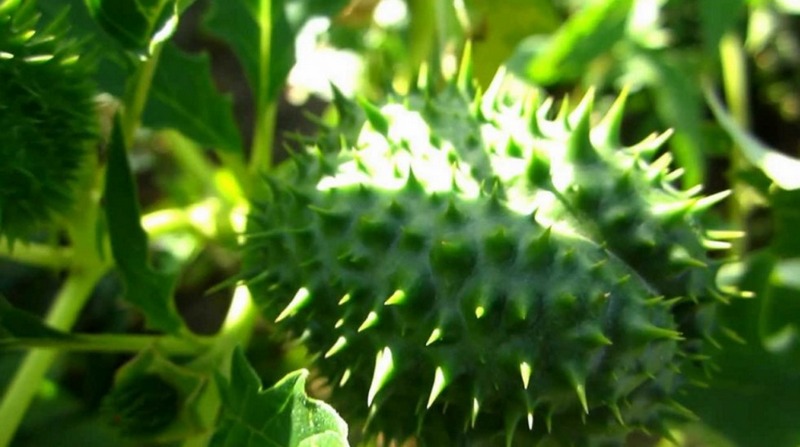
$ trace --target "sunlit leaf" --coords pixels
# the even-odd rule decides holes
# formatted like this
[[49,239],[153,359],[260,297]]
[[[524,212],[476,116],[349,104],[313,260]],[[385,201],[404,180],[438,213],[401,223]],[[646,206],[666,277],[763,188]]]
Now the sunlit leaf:
[[140,224],[140,213],[134,181],[130,169],[121,128],[117,118],[108,149],[109,153],[104,196],[105,210],[113,257],[126,285],[125,298],[140,309],[144,313],[149,327],[171,333],[178,332],[184,326],[172,299],[172,294],[177,278],[176,274],[154,271],[149,262],[147,236]]
[[104,30],[125,48],[141,56],[149,55],[155,45],[168,39],[177,27],[178,15],[178,6],[176,0],[85,0],[92,15]]
[[211,75],[209,59],[207,55],[191,56],[184,53],[171,44],[167,44],[163,48],[150,92],[150,100],[142,120],[146,125],[156,128],[174,128],[202,145],[226,152],[241,152],[242,144],[240,135],[234,119],[231,100],[222,94],[215,88]]
[[[568,19],[546,43],[543,47],[532,51],[523,47],[518,50],[531,55],[531,59],[521,67],[517,63],[511,66],[512,70],[519,71],[536,83],[547,85],[575,79],[581,76],[589,63],[607,52],[625,36],[626,22],[634,0],[597,0],[590,2]],[[518,62],[520,57],[514,57]]]
[[223,399],[223,414],[219,428],[211,443],[211,447],[255,447],[270,446],[293,447],[338,447],[347,446],[347,426],[332,407],[319,400],[310,399],[305,392],[305,382],[309,372],[303,369],[289,374],[269,389],[263,391],[260,380],[241,352],[237,349],[233,358],[230,382],[220,378],[220,389]]
[[208,29],[231,45],[243,67],[246,75],[257,97],[258,105],[274,101],[283,86],[290,71],[295,62],[295,37],[304,23],[314,15],[333,15],[347,4],[346,0],[215,0],[206,21]]
[[705,91],[707,101],[717,120],[730,136],[741,150],[744,156],[754,165],[760,169],[782,189],[793,190],[800,188],[800,160],[783,154],[761,143],[739,126],[725,109],[715,94],[707,87]]
[[481,85],[487,87],[497,69],[510,56],[515,48],[522,40],[531,35],[549,34],[555,31],[562,21],[550,0],[510,0],[499,2],[492,0],[472,0],[464,2],[471,19],[473,46],[474,72]]

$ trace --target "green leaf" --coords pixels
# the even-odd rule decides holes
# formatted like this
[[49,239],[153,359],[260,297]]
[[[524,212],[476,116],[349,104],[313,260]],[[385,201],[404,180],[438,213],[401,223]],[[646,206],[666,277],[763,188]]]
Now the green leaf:
[[220,389],[223,400],[223,411],[221,423],[211,443],[211,447],[225,447],[229,446],[244,447],[334,447],[347,446],[347,426],[333,408],[323,402],[308,398],[305,392],[305,381],[309,373],[304,369],[289,374],[268,390],[262,390],[260,380],[240,350],[236,349],[233,357],[230,382],[220,379]]
[[85,0],[88,8],[94,18],[102,28],[125,48],[143,57],[150,55],[155,45],[168,39],[173,33],[177,26],[178,18],[178,5],[175,0]]
[[741,150],[746,159],[758,168],[781,188],[787,190],[793,190],[800,189],[800,160],[783,154],[761,143],[739,126],[730,114],[725,110],[717,96],[708,87],[704,89],[707,101],[719,124],[730,136]]
[[712,57],[716,57],[718,53],[718,47],[721,37],[729,30],[740,20],[744,18],[743,12],[745,11],[746,0],[705,0],[698,3],[700,20],[701,24],[700,28],[702,32],[707,53]]
[[177,312],[171,295],[178,275],[159,272],[152,269],[149,262],[147,236],[140,224],[140,214],[134,180],[129,167],[119,116],[117,116],[109,145],[109,154],[104,196],[105,210],[113,257],[126,285],[125,298],[140,309],[144,313],[149,327],[171,333],[175,333],[183,329],[183,323]]
[[61,340],[70,338],[69,334],[53,329],[46,325],[40,318],[33,314],[24,311],[15,307],[0,295],[0,348],[15,345],[15,339],[44,339],[49,340],[54,339]]
[[[547,43],[533,51],[529,48],[522,47],[517,51],[526,52],[532,57],[521,69],[526,77],[536,83],[547,85],[579,78],[585,72],[586,66],[596,58],[606,53],[625,36],[626,22],[634,0],[600,0],[591,2],[568,19],[554,35],[548,39]],[[518,62],[510,68],[519,72],[520,67]],[[518,55],[515,60],[520,61]],[[540,41],[535,45],[541,45]]]
[[147,126],[157,128],[173,128],[204,146],[211,147],[225,152],[240,153],[242,149],[242,143],[232,110],[232,101],[217,90],[213,83],[208,55],[191,56],[184,53],[170,43],[163,47],[150,92],[150,98],[142,120]]
[[704,149],[707,145],[701,126],[703,119],[703,101],[695,80],[691,74],[698,71],[685,55],[675,52],[654,51],[636,47],[626,62],[629,75],[651,88],[655,94],[656,113],[676,132],[670,140],[671,148],[676,157],[677,164],[685,170],[683,181],[684,186],[689,187],[704,183],[705,167]]
[[212,32],[230,44],[242,65],[259,104],[264,104],[274,101],[280,92],[291,69],[295,62],[295,37],[305,22],[314,15],[334,15],[347,4],[348,0],[216,0],[205,23]]
[[[701,420],[733,441],[738,447],[795,447],[800,444],[800,386],[800,351],[797,344],[785,344],[780,350],[770,339],[764,339],[763,319],[765,318],[764,297],[768,292],[774,257],[768,253],[750,256],[741,289],[754,291],[758,298],[737,300],[719,309],[719,321],[725,333],[736,333],[734,337],[719,337],[720,349],[711,353],[715,370],[709,377],[701,376],[700,380],[707,383],[707,387],[686,387],[687,394],[681,401],[699,416]],[[786,316],[797,321],[800,316],[796,311]]]
[[487,87],[498,67],[510,57],[519,43],[527,36],[554,32],[562,22],[551,0],[508,0],[500,2],[492,0],[470,0],[465,3],[476,29],[472,31],[482,33],[473,43],[474,72],[481,85]]
[[[177,364],[159,351],[157,346],[141,352],[117,371],[114,380],[114,386],[106,400],[116,424],[126,434],[158,441],[162,444],[185,439],[190,436],[209,431],[213,426],[214,412],[205,411],[218,400],[212,377],[207,371],[193,369],[191,365]],[[172,395],[173,399],[166,399],[167,395]]]

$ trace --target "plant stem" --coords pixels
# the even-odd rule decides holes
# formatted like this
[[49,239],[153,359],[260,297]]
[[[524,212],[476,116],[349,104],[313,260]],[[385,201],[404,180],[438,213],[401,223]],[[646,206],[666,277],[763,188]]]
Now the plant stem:
[[12,251],[8,247],[8,242],[6,238],[0,236],[0,257],[4,257],[14,261],[34,266],[55,269],[61,269],[65,268],[72,262],[73,256],[72,250],[67,247],[58,247],[29,242],[17,242]]
[[[258,319],[259,313],[246,286],[240,284],[236,289],[230,306],[222,327],[213,347],[204,354],[193,361],[190,366],[196,370],[215,371],[224,377],[229,377],[233,350],[237,346],[246,344]],[[200,410],[203,414],[203,419],[211,420],[219,413],[221,402],[218,392],[213,399],[208,399]],[[208,432],[186,439],[180,447],[206,447],[214,432]]]
[[149,91],[161,51],[162,45],[157,45],[153,51],[151,57],[141,64],[127,82],[123,96],[122,127],[126,147],[131,149],[134,139],[134,134],[138,126],[147,101]]
[[[729,110],[739,126],[745,129],[750,128],[749,101],[747,90],[748,80],[745,54],[740,37],[734,32],[729,32],[722,37],[719,46],[723,81],[726,100]],[[741,150],[734,145],[731,150],[728,176],[733,192],[729,205],[730,220],[736,228],[742,229],[746,227],[746,216],[751,204],[747,196],[747,189],[741,182],[736,180],[738,172],[746,166],[747,162],[741,154]],[[733,254],[740,259],[744,255],[745,245],[743,239],[733,240]]]
[[270,86],[273,81],[270,75],[270,65],[272,42],[272,1],[268,0],[260,2],[259,18],[260,34],[259,47],[260,51],[259,60],[259,79],[257,83],[255,127],[251,150],[251,155],[249,167],[250,173],[254,176],[269,169],[272,163],[272,148],[277,110],[277,101],[270,97]]
[[197,337],[190,339],[170,336],[131,334],[104,334],[100,335],[88,334],[73,334],[71,338],[61,339],[16,339],[9,343],[3,345],[3,349],[24,348],[44,348],[65,351],[102,352],[129,352],[136,353],[156,345],[158,350],[168,355],[176,355],[187,356],[196,355],[205,351],[210,344],[210,339],[206,337]]
[[[37,350],[28,353],[12,380],[0,406],[0,419],[4,428],[0,432],[0,447],[5,447],[9,445],[15,432],[40,386],[47,372],[58,354],[56,350]],[[105,272],[105,268],[86,268],[73,271],[66,280],[55,300],[54,304],[46,318],[46,323],[53,328],[63,330],[69,330],[77,318],[80,312],[91,293],[97,281]]]

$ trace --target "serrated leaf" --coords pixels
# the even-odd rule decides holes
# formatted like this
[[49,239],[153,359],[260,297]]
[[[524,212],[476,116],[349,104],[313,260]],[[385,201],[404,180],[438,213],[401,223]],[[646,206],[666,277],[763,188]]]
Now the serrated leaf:
[[69,339],[70,335],[66,333],[53,329],[46,325],[40,318],[35,315],[22,310],[15,307],[0,295],[0,348],[15,345],[14,339],[43,339],[50,340],[54,339],[61,340]]
[[347,4],[347,0],[290,0],[286,1],[270,0],[216,0],[205,22],[210,31],[230,44],[242,65],[259,104],[264,104],[274,101],[280,92],[291,69],[295,62],[295,37],[304,23],[314,15],[333,15]]
[[104,30],[125,48],[143,57],[151,54],[155,45],[168,39],[177,27],[178,15],[178,5],[176,0],[85,0],[87,6],[93,17]]
[[741,150],[746,159],[758,168],[781,188],[788,190],[800,189],[800,160],[783,154],[761,143],[739,126],[724,108],[719,100],[709,87],[705,91],[706,99],[719,124],[730,136]]
[[125,299],[140,309],[144,314],[149,327],[174,334],[183,328],[183,323],[178,314],[171,295],[178,276],[153,270],[149,263],[147,236],[140,223],[140,213],[134,180],[130,170],[119,118],[117,115],[108,149],[108,164],[104,194],[105,212],[113,257],[126,285]]
[[305,382],[309,373],[305,369],[288,374],[269,390],[262,390],[260,380],[240,350],[236,350],[233,357],[230,382],[220,378],[220,389],[223,400],[223,412],[219,428],[211,443],[211,447],[279,447],[334,447],[347,446],[347,426],[332,407],[319,400],[310,399],[305,392]]
[[204,146],[231,153],[240,153],[242,149],[242,141],[233,115],[232,101],[217,90],[213,83],[208,55],[196,56],[185,54],[169,42],[163,47],[150,92],[150,98],[142,120],[147,126],[157,128],[173,128]]
[[[517,51],[527,52],[532,56],[522,70],[527,78],[538,84],[548,85],[577,78],[583,74],[588,64],[608,51],[624,37],[627,19],[634,0],[597,0],[589,3],[565,22],[561,27],[542,47],[532,51],[523,47]],[[511,68],[519,71],[519,62]],[[515,60],[521,60],[516,55]]]

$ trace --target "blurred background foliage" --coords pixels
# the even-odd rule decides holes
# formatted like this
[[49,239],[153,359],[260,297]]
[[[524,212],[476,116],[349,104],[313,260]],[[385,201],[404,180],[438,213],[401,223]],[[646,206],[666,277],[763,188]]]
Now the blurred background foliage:
[[[472,41],[477,79],[485,89],[501,64],[521,80],[561,99],[580,98],[590,86],[596,89],[602,112],[623,88],[629,91],[624,140],[630,144],[658,130],[675,130],[667,145],[683,172],[683,187],[702,185],[707,194],[729,189],[734,193],[715,217],[717,226],[747,234],[735,244],[720,282],[739,285],[756,296],[734,300],[719,311],[720,329],[713,355],[714,371],[693,371],[694,386],[687,387],[681,401],[698,416],[698,423],[675,430],[675,442],[685,446],[798,447],[800,437],[800,150],[800,0],[355,0],[327,3],[321,0],[277,0],[272,3],[288,11],[275,57],[284,73],[263,91],[277,100],[276,160],[281,159],[283,145],[296,145],[297,135],[311,135],[317,126],[309,114],[327,118],[332,84],[348,96],[359,94],[374,97],[407,90],[423,64],[433,71],[452,73],[465,41]],[[224,30],[238,25],[234,9],[247,3],[239,0],[197,0],[181,16],[174,43],[162,56],[163,70],[193,70],[233,113],[208,134],[196,129],[163,130],[174,122],[156,106],[146,110],[143,121],[151,130],[139,134],[131,158],[144,211],[192,203],[204,197],[209,186],[192,167],[192,151],[166,150],[184,145],[219,149],[198,153],[214,162],[227,147],[249,147],[253,140],[260,90],[240,49]],[[63,359],[40,392],[42,397],[24,424],[14,446],[128,446],[110,427],[101,405],[116,370],[129,356],[103,354],[75,354]],[[177,306],[188,325],[198,333],[214,333],[221,322],[230,293],[211,293],[198,302],[197,297],[236,272],[236,261],[225,241],[212,242],[197,235],[157,239],[158,262],[184,265],[176,292]],[[57,273],[0,260],[0,293],[21,308],[41,314],[60,282]],[[119,301],[120,279],[109,275],[98,288],[76,329],[83,332],[111,333],[143,331],[143,319]],[[302,364],[302,354],[271,341],[269,327],[261,327],[249,346],[255,366],[268,384]],[[116,51],[104,49],[106,39],[95,39],[102,60],[97,80],[102,89],[115,96],[125,95],[119,81],[132,65]],[[70,0],[73,28],[87,35],[100,34],[81,0]],[[19,356],[4,353],[0,358],[0,383],[7,381]],[[155,78],[153,90],[176,88],[167,71]],[[44,12],[54,14],[65,1],[40,0]],[[659,441],[637,439],[634,445],[652,445]]]

